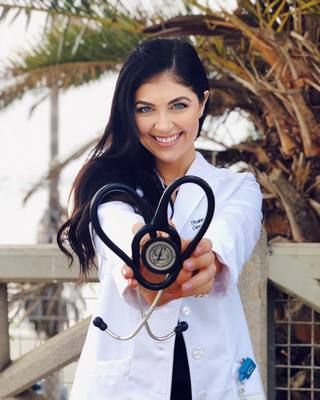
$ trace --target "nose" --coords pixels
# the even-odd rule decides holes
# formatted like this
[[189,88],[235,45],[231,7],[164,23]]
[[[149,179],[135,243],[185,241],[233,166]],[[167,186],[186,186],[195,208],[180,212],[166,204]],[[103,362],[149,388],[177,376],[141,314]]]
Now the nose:
[[158,113],[157,118],[154,125],[155,130],[160,133],[165,133],[170,132],[173,126],[173,122],[168,112],[159,112],[159,115]]

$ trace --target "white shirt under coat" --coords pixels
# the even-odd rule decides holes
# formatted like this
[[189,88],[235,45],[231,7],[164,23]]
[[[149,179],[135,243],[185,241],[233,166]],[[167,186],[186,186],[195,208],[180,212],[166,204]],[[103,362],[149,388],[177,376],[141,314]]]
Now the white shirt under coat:
[[[201,298],[189,297],[172,301],[156,308],[149,321],[153,333],[160,336],[165,335],[172,331],[179,320],[188,322],[189,327],[184,336],[188,358],[192,385],[192,400],[265,400],[258,368],[241,387],[236,376],[242,358],[254,357],[246,321],[237,286],[242,267],[250,256],[261,233],[261,192],[253,175],[249,173],[236,173],[210,165],[198,152],[187,174],[201,177],[212,187],[216,201],[215,213],[212,222],[205,235],[213,242],[213,249],[225,266],[222,273],[209,294]],[[123,342],[114,339],[90,324],[86,340],[78,365],[70,400],[170,400],[174,344],[174,338],[164,342],[157,342],[151,339],[144,328],[133,339]],[[128,287],[121,273],[123,262],[96,237],[95,242],[98,253],[100,289],[95,316],[100,315],[113,331],[124,336],[131,332],[141,320],[136,291]],[[173,222],[181,237],[185,239],[193,238],[199,222],[206,214],[206,199],[202,189],[192,184],[186,184],[180,187],[174,206]],[[102,204],[99,208],[100,222],[110,238],[130,256],[131,251],[132,225],[143,220],[128,204],[118,201]]]

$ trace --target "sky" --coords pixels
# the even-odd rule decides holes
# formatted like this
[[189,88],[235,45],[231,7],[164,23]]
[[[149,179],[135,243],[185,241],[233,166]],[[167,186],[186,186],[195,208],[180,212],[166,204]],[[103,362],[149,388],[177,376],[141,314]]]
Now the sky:
[[[33,195],[25,206],[21,205],[23,197],[28,190],[48,170],[49,150],[49,102],[45,100],[29,118],[29,112],[36,99],[33,95],[27,95],[21,100],[15,102],[5,110],[0,112],[0,244],[27,244],[36,242],[37,226],[47,204],[47,191],[45,186]],[[60,157],[63,158],[91,138],[101,132],[108,118],[111,96],[114,86],[116,77],[113,75],[81,88],[72,89],[62,94],[59,100],[60,121],[59,125]],[[11,25],[0,25],[0,64],[13,52],[24,47],[34,36],[38,31],[38,24],[35,20],[26,31],[24,23],[20,21]],[[72,181],[84,158],[77,162],[73,162],[62,175],[61,181],[61,195],[62,201],[65,205]]]
[[[0,112],[0,244],[31,244],[36,243],[37,228],[40,220],[46,208],[48,195],[46,185],[37,191],[23,207],[22,200],[28,189],[44,175],[48,168],[49,154],[49,122],[50,110],[48,101],[43,102],[30,117],[29,112],[35,101],[34,95],[28,94],[21,100],[15,102],[5,110]],[[103,131],[108,118],[112,95],[116,79],[114,73],[94,83],[62,93],[59,98],[59,124],[60,158],[62,159],[90,139]],[[25,48],[39,32],[43,20],[41,16],[36,16],[26,31],[23,19],[19,17],[12,25],[0,24],[0,65],[14,52]],[[65,170],[61,177],[61,203],[66,206],[71,184],[87,153],[82,158],[71,163]],[[244,131],[248,128],[248,124],[235,115],[229,120],[229,129],[237,123],[237,131]],[[220,127],[223,131],[222,135],[226,136],[226,132]]]

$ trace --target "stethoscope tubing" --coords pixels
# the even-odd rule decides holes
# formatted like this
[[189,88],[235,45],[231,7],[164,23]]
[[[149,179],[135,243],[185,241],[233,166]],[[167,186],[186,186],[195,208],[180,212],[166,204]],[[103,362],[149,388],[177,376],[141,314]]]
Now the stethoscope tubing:
[[152,220],[151,224],[160,225],[164,230],[167,219],[167,206],[170,202],[171,197],[176,189],[182,185],[186,183],[192,183],[197,185],[201,187],[205,194],[207,198],[207,213],[205,219],[202,224],[199,230],[195,236],[191,241],[187,247],[182,253],[180,259],[181,263],[187,259],[193,252],[208,228],[212,220],[214,212],[215,206],[215,198],[212,190],[210,186],[203,179],[196,176],[186,175],[174,181],[167,187],[162,196],[159,202],[158,207]]
[[[159,290],[151,305],[146,313],[144,312],[140,288],[137,288],[137,294],[140,312],[142,319],[135,329],[127,336],[121,336],[114,333],[100,317],[96,317],[93,321],[94,325],[115,339],[123,341],[132,339],[144,326],[151,338],[157,341],[162,341],[167,340],[173,336],[181,333],[188,328],[188,324],[184,321],[179,322],[173,331],[167,335],[161,336],[154,335],[149,325],[148,320],[159,302],[165,288],[174,282],[180,272],[183,263],[193,252],[208,228],[213,217],[215,205],[215,199],[211,188],[204,180],[198,177],[187,175],[175,181],[168,186],[162,195],[155,213],[153,219],[148,218],[148,213],[142,205],[142,200],[136,191],[126,185],[118,184],[109,184],[99,189],[91,201],[90,212],[92,235],[93,244],[94,242],[93,231],[95,231],[99,238],[134,271],[134,275],[138,282],[146,288],[153,290]],[[115,193],[123,193],[127,194],[140,212],[146,223],[135,235],[132,242],[132,259],[112,241],[106,234],[102,228],[98,216],[98,208],[102,201],[107,199],[107,197]],[[204,220],[199,230],[183,252],[181,252],[181,242],[180,237],[175,229],[169,224],[167,213],[171,198],[175,190],[184,183],[193,183],[201,187],[207,198],[207,212]],[[163,232],[168,234],[177,247],[178,256],[173,266],[167,270],[165,279],[159,283],[151,283],[144,278],[140,271],[140,252],[141,240],[145,235],[149,235],[152,239],[157,238],[157,231]]]
[[[148,214],[142,204],[142,200],[136,191],[126,185],[120,184],[109,184],[102,187],[93,198],[90,207],[90,216],[93,229],[104,243],[115,253],[130,267],[133,269],[135,278],[138,282],[146,288],[152,290],[159,290],[167,288],[176,280],[183,263],[193,252],[209,226],[213,216],[215,205],[215,199],[211,187],[202,179],[195,176],[187,175],[171,183],[162,194],[154,216],[150,221]],[[140,212],[145,221],[145,225],[135,234],[131,244],[132,255],[132,259],[108,237],[102,228],[98,216],[98,208],[100,204],[114,193],[123,193],[129,196],[132,201]],[[200,228],[194,237],[185,249],[181,253],[181,241],[178,232],[169,224],[167,212],[171,197],[176,189],[186,183],[193,183],[201,187],[207,198],[207,211],[206,216]],[[140,270],[140,248],[142,238],[146,235],[150,235],[151,239],[157,237],[157,231],[161,231],[169,235],[176,249],[177,258],[174,264],[168,269],[164,271],[166,275],[165,279],[159,283],[146,281]],[[151,272],[160,273],[156,271]]]
[[166,340],[173,336],[176,333],[172,332],[164,337],[158,337],[153,334],[148,324],[148,320],[152,314],[157,305],[160,300],[162,293],[163,295],[163,290],[159,290],[153,302],[146,313],[144,313],[142,306],[141,294],[138,288],[138,295],[140,311],[142,319],[135,329],[127,336],[122,336],[118,335],[111,330],[108,326],[100,317],[96,317],[93,321],[93,324],[101,330],[105,332],[113,338],[122,341],[126,341],[131,339],[137,335],[141,329],[145,326],[147,330],[149,335],[155,340],[160,341]]
[[130,267],[134,269],[133,260],[107,236],[101,226],[98,215],[98,208],[103,200],[105,200],[111,195],[115,193],[123,193],[128,194],[131,200],[133,200],[136,206],[139,207],[139,211],[140,211],[144,220],[148,220],[148,214],[144,209],[141,204],[141,199],[137,192],[128,186],[121,184],[107,184],[98,190],[94,196],[91,202],[90,209],[90,218],[93,229],[101,240],[115,253]]

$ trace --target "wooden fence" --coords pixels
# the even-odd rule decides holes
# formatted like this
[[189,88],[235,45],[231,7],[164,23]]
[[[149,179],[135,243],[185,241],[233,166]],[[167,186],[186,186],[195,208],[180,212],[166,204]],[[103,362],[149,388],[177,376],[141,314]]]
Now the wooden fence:
[[[26,245],[22,246],[0,246],[0,399],[32,399],[27,393],[21,394],[37,381],[59,370],[79,358],[89,322],[89,318],[78,323],[69,329],[48,340],[37,348],[11,362],[10,355],[7,292],[7,284],[11,282],[75,282],[78,278],[78,269],[76,264],[72,269],[68,269],[66,259],[55,245]],[[266,287],[268,278],[281,288],[301,298],[308,304],[314,308],[320,311],[320,244],[277,244],[267,247],[266,239],[263,235],[252,257],[246,266],[241,278],[240,289],[257,358],[260,365],[265,386],[267,381],[267,306]],[[88,280],[97,281],[96,275],[92,275]]]

